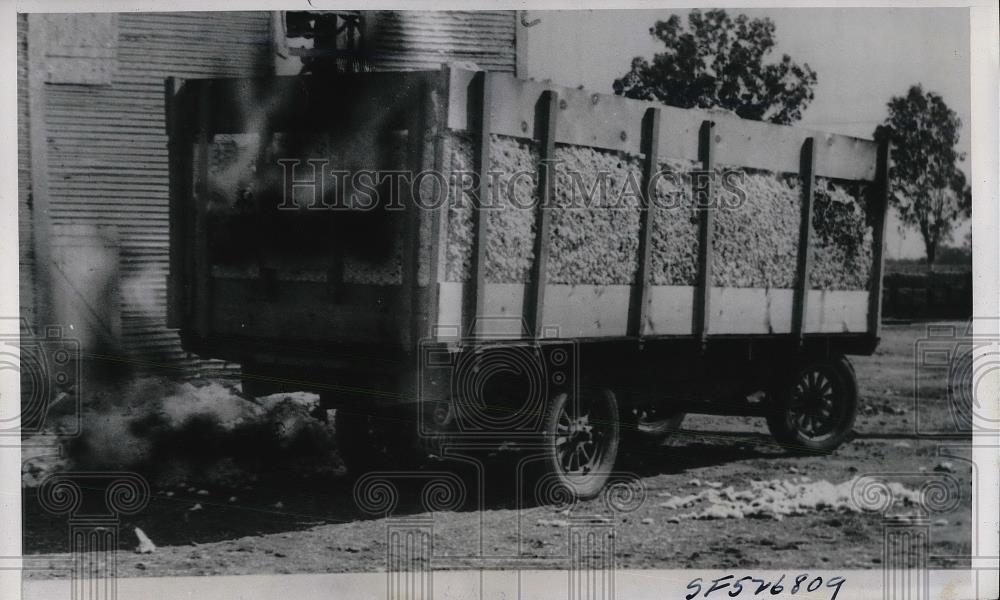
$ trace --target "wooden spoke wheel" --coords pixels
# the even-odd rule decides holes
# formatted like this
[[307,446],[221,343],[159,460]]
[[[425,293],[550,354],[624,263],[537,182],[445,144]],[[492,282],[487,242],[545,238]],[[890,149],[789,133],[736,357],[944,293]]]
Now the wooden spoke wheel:
[[576,397],[567,393],[560,393],[551,402],[546,415],[546,435],[545,458],[547,470],[553,476],[575,496],[582,499],[594,497],[600,492],[611,474],[618,454],[620,431],[619,409],[615,395],[607,388],[582,392]]
[[771,432],[777,441],[790,450],[815,453],[830,453],[844,442],[852,429],[857,409],[857,386],[853,370],[844,356],[810,362],[800,367],[789,377],[780,382],[771,393],[772,406],[767,422]]

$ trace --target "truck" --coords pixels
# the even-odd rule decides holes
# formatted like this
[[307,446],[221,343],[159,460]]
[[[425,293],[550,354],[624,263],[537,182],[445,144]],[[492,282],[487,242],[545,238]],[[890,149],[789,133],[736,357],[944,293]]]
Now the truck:
[[168,319],[188,353],[240,363],[244,393],[252,396],[287,390],[318,392],[324,415],[331,408],[341,457],[353,474],[417,466],[427,455],[444,456],[488,448],[518,451],[525,469],[552,478],[579,499],[598,495],[624,454],[656,447],[677,430],[685,413],[762,416],[777,442],[795,452],[830,453],[849,438],[858,405],[857,379],[847,356],[872,354],[879,343],[884,240],[888,193],[889,143],[739,118],[725,111],[685,109],[447,65],[432,71],[337,73],[243,79],[167,79],[166,96],[170,170],[170,253]]

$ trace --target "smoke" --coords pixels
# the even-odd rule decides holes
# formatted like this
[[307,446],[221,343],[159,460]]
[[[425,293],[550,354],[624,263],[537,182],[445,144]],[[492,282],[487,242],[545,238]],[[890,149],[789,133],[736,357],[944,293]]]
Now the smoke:
[[163,487],[186,483],[190,485],[235,487],[254,481],[264,474],[328,475],[338,471],[340,463],[334,452],[332,429],[309,414],[319,401],[315,395],[303,393],[280,394],[254,399],[243,398],[237,387],[217,381],[176,383],[148,377],[96,393],[82,416],[82,434],[67,441],[63,446],[67,470],[126,470],[143,474],[154,486]]

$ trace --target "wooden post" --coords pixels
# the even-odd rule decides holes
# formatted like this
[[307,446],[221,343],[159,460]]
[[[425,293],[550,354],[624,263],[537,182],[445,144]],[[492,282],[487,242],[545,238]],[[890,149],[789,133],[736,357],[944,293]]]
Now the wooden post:
[[210,293],[211,277],[208,252],[208,238],[207,207],[209,200],[209,145],[211,140],[210,117],[212,82],[208,80],[201,80],[198,86],[198,125],[197,140],[198,148],[196,168],[197,180],[194,197],[195,210],[194,229],[195,283],[196,300],[195,305],[195,329],[200,337],[208,336],[210,324],[211,297]]
[[[428,279],[427,302],[428,317],[425,335],[429,338],[436,337],[440,295],[441,251],[448,242],[441,237],[447,235],[447,224],[442,222],[448,215],[448,204],[451,200],[448,194],[448,180],[445,165],[448,158],[445,153],[446,128],[450,96],[450,88],[451,74],[449,66],[443,65],[436,85],[437,109],[434,115],[434,170],[445,177],[445,187],[441,192],[445,194],[442,203],[431,210],[430,219],[430,241],[428,255]],[[425,110],[429,111],[434,103],[430,103]]]
[[891,157],[891,143],[886,132],[881,132],[877,141],[878,145],[876,169],[875,188],[872,199],[876,204],[874,208],[875,222],[873,226],[874,235],[873,242],[873,266],[871,274],[868,313],[868,333],[875,338],[879,337],[881,329],[882,293],[882,281],[884,270],[884,257],[887,215],[891,190],[889,172]]
[[[403,310],[410,313],[410,322],[405,334],[404,346],[411,349],[415,348],[425,329],[423,319],[427,318],[425,300],[418,278],[421,250],[421,242],[419,232],[422,216],[419,201],[419,191],[414,191],[411,184],[409,189],[411,193],[407,199],[404,216],[405,221],[404,228],[402,285]],[[423,169],[424,155],[424,137],[428,119],[426,113],[428,109],[427,87],[422,80],[417,85],[415,103],[411,110],[407,126],[407,167],[412,177]]]
[[473,112],[475,120],[473,124],[476,134],[474,164],[474,175],[476,179],[476,187],[473,210],[473,229],[471,274],[465,292],[463,315],[463,335],[475,336],[478,332],[478,321],[483,315],[485,303],[485,269],[488,227],[488,218],[482,207],[488,200],[489,187],[490,145],[490,117],[492,110],[492,103],[490,85],[490,76],[488,72],[477,72],[473,84],[473,97],[479,101]]
[[537,337],[541,336],[543,324],[545,291],[547,284],[547,267],[550,244],[551,215],[550,209],[555,197],[555,179],[554,166],[551,162],[555,156],[555,143],[559,106],[559,100],[557,92],[549,90],[542,93],[538,102],[536,123],[540,124],[541,129],[540,136],[541,140],[538,187],[539,202],[535,211],[536,233],[534,244],[534,257],[528,283],[525,287],[525,311],[528,334]]
[[628,335],[638,337],[645,335],[651,279],[650,269],[651,263],[652,230],[654,226],[655,208],[654,204],[655,190],[651,187],[655,183],[653,179],[659,168],[659,136],[661,111],[657,108],[650,108],[644,113],[641,144],[644,157],[642,184],[642,204],[640,208],[638,264],[635,285],[633,289],[628,328]]
[[809,137],[804,141],[801,152],[800,176],[802,189],[801,206],[801,218],[798,253],[796,283],[793,299],[792,331],[798,345],[802,345],[806,315],[812,262],[811,244],[812,232],[812,221],[815,187],[815,173],[816,157],[815,138]]
[[710,300],[713,277],[712,272],[713,254],[715,183],[715,146],[714,121],[703,121],[700,131],[699,142],[699,151],[703,180],[705,186],[704,205],[699,208],[697,194],[695,198],[696,210],[700,210],[699,229],[698,281],[696,287],[694,311],[695,315],[695,334],[704,350],[707,346],[710,323]]
[[166,131],[168,138],[168,165],[169,267],[167,293],[167,326],[171,328],[182,328],[185,308],[183,288],[187,279],[184,273],[185,254],[188,250],[185,241],[185,208],[190,201],[189,186],[184,185],[190,176],[191,152],[189,141],[184,133],[187,129],[181,125],[185,107],[180,96],[183,84],[178,78],[170,77],[165,80]]

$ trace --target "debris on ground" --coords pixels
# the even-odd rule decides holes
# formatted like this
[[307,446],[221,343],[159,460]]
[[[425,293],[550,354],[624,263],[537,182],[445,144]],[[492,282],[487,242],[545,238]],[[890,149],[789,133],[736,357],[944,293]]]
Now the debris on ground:
[[154,552],[157,548],[150,538],[139,528],[135,526],[134,531],[139,543],[135,549],[135,553],[144,554],[149,554]]
[[[697,506],[701,509],[675,516],[679,519],[721,519],[766,518],[781,520],[786,516],[807,515],[819,510],[860,513],[864,510],[852,500],[852,490],[857,480],[853,479],[837,484],[822,480],[813,482],[808,476],[784,480],[750,481],[750,489],[736,490],[732,485],[720,490],[711,486],[696,494],[673,498],[658,504],[659,507],[673,510]],[[920,501],[920,491],[907,488],[898,482],[889,482],[888,485],[894,497],[900,499],[904,504],[917,505]]]
[[[863,402],[859,407],[859,414],[866,416],[873,416],[881,414],[892,415],[905,415],[909,411],[904,407],[898,406],[886,400],[880,402],[872,401]],[[885,395],[892,395],[890,393]]]
[[569,522],[565,520],[561,519],[540,519],[535,523],[539,526],[548,527],[553,527],[564,528],[569,526]]

